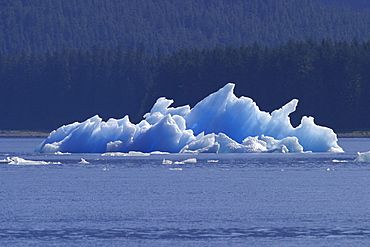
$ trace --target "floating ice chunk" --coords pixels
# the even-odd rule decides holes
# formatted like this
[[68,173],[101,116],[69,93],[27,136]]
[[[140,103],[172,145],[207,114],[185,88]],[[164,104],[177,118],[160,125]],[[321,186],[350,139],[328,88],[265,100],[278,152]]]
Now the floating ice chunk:
[[182,161],[176,161],[172,164],[186,164]]
[[127,156],[127,153],[117,152],[109,152],[101,154],[103,156]]
[[170,160],[164,159],[162,160],[162,164],[166,164],[166,165],[174,163]]
[[190,158],[183,161],[185,163],[197,163],[197,159],[195,158]]
[[81,158],[81,161],[77,162],[80,164],[88,164],[91,163],[85,160],[86,159]]
[[126,156],[149,156],[150,154],[151,153],[146,153],[134,151],[129,151],[131,152],[128,152]]
[[349,161],[345,160],[341,160],[333,159],[332,162],[337,163],[346,163]]
[[171,153],[168,152],[154,151],[149,153],[151,154],[149,155],[166,155]]
[[149,156],[150,154],[151,153],[146,153],[135,151],[131,151],[127,153],[119,152],[109,152],[101,154],[103,156]]
[[174,164],[178,164],[193,163],[197,163],[197,159],[195,158],[191,158],[181,161],[175,161]]
[[57,164],[62,164],[59,162],[50,162],[42,161],[26,160],[22,158],[18,157],[13,157],[9,159],[9,163],[7,164],[16,165],[40,165]]
[[208,163],[218,163],[220,161],[218,160],[207,160]]
[[0,163],[8,163],[12,161],[13,160],[9,157],[6,158],[1,160],[0,159]]
[[360,162],[370,162],[370,151],[366,152],[362,152],[364,153],[358,152],[357,153],[358,157],[354,160]]
[[53,154],[58,155],[63,155],[72,154],[67,152],[65,153],[58,151]]
[[235,84],[229,83],[222,88],[206,97],[191,109],[188,105],[175,108],[169,106],[175,101],[161,97],[157,100],[150,112],[144,115],[144,119],[139,124],[132,124],[127,116],[121,119],[109,119],[106,123],[97,115],[81,123],[76,122],[72,124],[65,125],[53,131],[35,151],[47,153],[63,152],[86,153],[97,153],[118,152],[127,153],[131,151],[146,153],[156,151],[174,153],[230,153],[253,152],[305,152],[309,151],[318,152],[343,152],[342,148],[337,144],[337,136],[330,128],[315,125],[313,117],[303,117],[299,126],[295,128],[291,125],[289,115],[296,110],[298,100],[294,99],[270,114],[266,112],[261,111],[252,99],[245,97],[236,97],[233,92]]

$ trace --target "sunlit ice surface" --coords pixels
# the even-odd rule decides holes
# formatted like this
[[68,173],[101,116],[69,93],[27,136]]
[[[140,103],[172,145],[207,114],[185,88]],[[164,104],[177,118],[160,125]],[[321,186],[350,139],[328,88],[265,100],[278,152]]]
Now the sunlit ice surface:
[[63,126],[51,132],[35,151],[45,153],[65,152],[78,153],[95,153],[118,152],[126,153],[133,151],[147,153],[157,151],[173,153],[250,153],[269,152],[290,153],[313,152],[344,152],[338,144],[336,135],[332,129],[316,125],[313,117],[303,117],[299,126],[293,127],[288,116],[297,109],[298,100],[294,99],[271,113],[261,111],[255,102],[250,98],[242,96],[238,98],[234,94],[234,83],[228,83],[222,88],[203,99],[192,108],[188,105],[177,107],[170,107],[174,101],[163,97],[158,99],[150,111],[143,116],[143,120],[137,124],[131,123],[127,115],[121,119],[111,119],[104,121],[97,115],[92,117],[81,123],[77,122]]

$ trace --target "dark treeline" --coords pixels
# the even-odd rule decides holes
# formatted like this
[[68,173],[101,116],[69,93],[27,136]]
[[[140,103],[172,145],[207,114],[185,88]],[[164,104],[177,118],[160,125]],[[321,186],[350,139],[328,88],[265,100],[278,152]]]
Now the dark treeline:
[[192,106],[206,96],[231,81],[236,83],[236,96],[248,96],[255,100],[262,110],[270,112],[297,97],[300,101],[297,111],[291,115],[294,124],[298,124],[302,115],[314,116],[318,124],[328,126],[338,131],[349,130],[369,129],[370,125],[370,57],[370,42],[346,41],[341,42],[325,39],[319,42],[313,40],[301,41],[291,40],[280,46],[270,48],[256,44],[250,46],[234,47],[217,47],[213,49],[185,49],[167,54],[148,55],[144,46],[133,49],[124,49],[120,46],[110,49],[102,49],[95,46],[87,50],[65,49],[59,52],[49,52],[42,54],[32,54],[24,53],[9,55],[0,55],[0,129],[21,129],[49,131],[61,125],[76,121],[82,121],[91,116],[98,114],[106,120],[110,117],[120,118],[128,114],[133,122],[138,122],[151,107],[158,97],[163,96],[176,100],[174,106],[188,104]]
[[370,40],[370,13],[367,8],[370,5],[357,0],[234,0],[160,0],[88,0],[81,1],[61,0],[1,0],[0,5],[0,52],[7,54],[16,53],[20,51],[33,52],[59,51],[64,47],[71,49],[88,49],[93,45],[108,48],[113,48],[120,44],[125,48],[136,47],[141,43],[149,44],[146,50],[153,54],[159,49],[164,53],[176,51],[182,48],[213,49],[216,45],[225,46],[232,45],[237,47],[250,45],[257,41],[261,45],[273,46],[282,44],[291,38],[298,40],[306,40],[311,37],[318,42],[324,38],[331,38],[335,40],[345,40],[349,42],[355,37],[360,41]]

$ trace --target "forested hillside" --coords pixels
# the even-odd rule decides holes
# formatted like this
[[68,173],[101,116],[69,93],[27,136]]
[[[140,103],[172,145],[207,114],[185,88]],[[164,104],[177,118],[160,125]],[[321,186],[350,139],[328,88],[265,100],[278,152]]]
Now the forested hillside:
[[[256,42],[262,45],[276,46],[283,43],[292,38],[296,40],[306,40],[310,38],[319,41],[326,37],[334,40],[349,41],[355,38],[361,41],[370,39],[370,13],[341,5],[328,5],[320,2],[329,0],[225,0],[134,0],[97,0],[81,1],[59,0],[1,0],[0,5],[0,52],[5,53],[58,51],[64,48],[77,48],[88,49],[95,45],[104,48],[112,48],[120,44],[125,48],[136,47],[141,44],[145,45],[150,53],[160,51],[166,53],[184,48],[213,48],[217,45],[225,47],[229,45],[237,46],[250,45]],[[359,0],[355,0],[354,4],[361,4]]]
[[83,120],[96,114],[106,119],[110,117],[120,118],[127,114],[137,123],[160,95],[174,99],[176,105],[194,104],[229,81],[236,82],[236,94],[252,97],[262,109],[270,112],[296,97],[300,100],[297,112],[291,115],[295,125],[302,115],[313,115],[319,124],[333,127],[336,131],[370,129],[370,37],[370,13],[367,1],[357,0],[249,0],[170,0],[107,0],[103,1],[93,0],[76,1],[62,0],[0,0],[0,129],[21,129],[49,131],[63,124]]
[[159,96],[165,96],[175,100],[175,105],[194,104],[230,81],[236,82],[236,94],[248,96],[255,100],[262,110],[270,112],[297,97],[300,101],[297,112],[292,115],[293,122],[297,124],[302,115],[314,116],[318,124],[329,126],[337,131],[369,128],[370,117],[368,113],[370,108],[370,41],[362,42],[355,40],[351,42],[326,40],[319,42],[313,40],[301,41],[292,40],[273,48],[257,45],[242,47],[218,47],[211,49],[183,49],[166,55],[162,54],[151,55],[146,52],[144,47],[126,50],[120,46],[110,49],[92,48],[88,50],[73,50],[65,49],[59,52],[39,54],[0,55],[1,88],[0,95],[0,129],[13,129],[50,130],[64,124],[76,121],[82,121],[98,113],[106,120],[110,117],[120,118],[128,114],[135,123],[149,110]]

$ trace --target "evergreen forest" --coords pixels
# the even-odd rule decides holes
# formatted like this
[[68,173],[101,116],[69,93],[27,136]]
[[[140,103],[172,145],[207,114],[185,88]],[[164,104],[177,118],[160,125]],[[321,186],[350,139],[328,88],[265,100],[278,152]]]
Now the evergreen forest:
[[354,38],[363,41],[370,39],[370,4],[360,0],[198,0],[80,0],[76,1],[66,0],[0,0],[0,52],[5,53],[59,51],[63,48],[84,49],[89,49],[94,45],[104,48],[113,48],[120,44],[125,48],[135,48],[143,43],[147,48],[148,52],[153,53],[159,51],[166,53],[185,48],[213,48],[218,45],[225,47],[231,45],[238,47],[252,45],[255,41],[262,45],[272,46],[279,45],[291,39],[303,41],[311,38],[318,42],[325,38],[330,38],[334,40],[350,41]]
[[27,130],[48,131],[75,121],[82,121],[98,113],[106,121],[109,117],[120,118],[129,115],[133,123],[139,122],[144,114],[149,111],[157,98],[163,96],[175,100],[174,106],[189,104],[191,106],[229,82],[236,83],[236,96],[250,96],[262,110],[270,112],[282,106],[294,98],[299,99],[297,111],[291,115],[292,123],[297,126],[303,115],[314,116],[317,124],[327,126],[338,132],[370,129],[370,2],[362,0],[289,0],[119,0],[0,0],[0,130]]
[[160,53],[155,55],[148,53],[144,46],[133,49],[125,49],[120,46],[110,49],[105,49],[94,46],[90,49],[68,49],[42,54],[24,53],[0,56],[1,87],[0,96],[0,129],[25,129],[50,131],[62,125],[76,121],[82,121],[96,114],[106,120],[111,117],[120,118],[127,114],[135,124],[142,119],[143,114],[149,111],[157,98],[163,96],[175,100],[174,106],[189,104],[193,106],[200,100],[229,82],[236,83],[236,96],[250,96],[262,110],[270,112],[294,98],[300,99],[297,111],[290,116],[294,124],[298,126],[300,118],[304,115],[314,116],[317,124],[331,127],[336,131],[365,129],[369,127],[370,117],[368,113],[370,108],[370,41],[362,42],[355,40],[349,42],[324,39],[320,43],[310,39],[306,41],[290,40],[279,46],[271,48],[261,45],[217,47],[210,49],[183,49],[167,54]]

